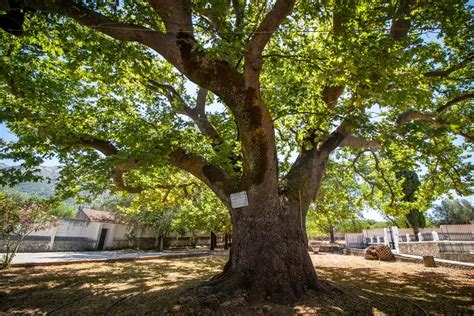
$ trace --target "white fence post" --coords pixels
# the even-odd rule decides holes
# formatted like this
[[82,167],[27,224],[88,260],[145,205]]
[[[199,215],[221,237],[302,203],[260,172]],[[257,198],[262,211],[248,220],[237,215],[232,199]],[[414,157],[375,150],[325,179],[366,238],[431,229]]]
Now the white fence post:
[[399,232],[398,227],[394,226],[391,229],[392,235],[390,236],[394,238],[393,239],[395,250],[397,253],[399,250]]
[[53,248],[55,239],[57,232],[57,226],[56,226],[51,230],[50,243],[48,244],[49,250],[51,250],[52,252]]
[[418,233],[418,239],[419,241],[423,241],[423,238],[422,233]]
[[388,228],[384,228],[383,230],[384,234],[384,244],[388,246],[389,246],[389,239]]
[[439,236],[437,232],[436,231],[432,231],[433,241],[439,241]]
[[408,242],[412,241],[410,240],[410,236],[407,232],[406,236],[407,242]]

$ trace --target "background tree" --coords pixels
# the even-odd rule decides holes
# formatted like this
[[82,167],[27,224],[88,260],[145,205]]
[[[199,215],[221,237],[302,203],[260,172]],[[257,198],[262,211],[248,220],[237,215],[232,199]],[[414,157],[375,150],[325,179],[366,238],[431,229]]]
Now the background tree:
[[155,246],[158,251],[163,251],[164,247],[164,238],[171,232],[173,221],[178,210],[169,207],[167,208],[163,208],[155,209],[153,205],[145,204],[142,201],[140,204],[134,201],[131,206],[115,211],[115,213],[121,220],[130,225],[130,230],[127,232],[128,238],[134,247],[140,248],[140,245],[136,235],[138,230],[148,229],[152,231],[156,239]]
[[[17,31],[3,24],[2,39],[0,117],[19,138],[18,142],[3,144],[1,157],[22,160],[25,168],[33,169],[44,159],[56,154],[63,164],[58,190],[68,196],[91,190],[102,191],[112,187],[134,193],[171,183],[162,170],[185,170],[208,186],[228,209],[232,220],[233,246],[230,261],[222,275],[208,284],[208,290],[230,292],[242,288],[248,289],[252,301],[269,299],[281,303],[295,300],[308,290],[324,288],[324,283],[318,280],[307,250],[305,229],[301,222],[317,195],[329,160],[343,161],[352,168],[369,192],[365,201],[392,214],[406,212],[401,185],[396,178],[397,170],[427,170],[417,194],[417,204],[428,205],[439,195],[454,188],[460,194],[469,194],[470,166],[463,157],[473,138],[470,128],[472,56],[471,7],[464,1],[439,1],[428,4],[416,1],[359,2],[351,1],[302,1],[278,0],[269,2],[162,0],[116,2],[62,1],[43,0],[14,2],[23,9],[14,8],[2,0],[7,15],[17,11],[26,16]],[[10,184],[31,177],[33,173],[2,170],[0,181]],[[240,191],[247,191],[249,206],[232,210],[229,195]],[[189,80],[200,87],[190,96]],[[210,111],[213,101],[221,105]]]
[[[402,189],[404,196],[402,201],[409,202],[416,202],[416,193],[421,183],[416,172],[410,171],[399,171],[396,176],[403,181],[402,185]],[[422,228],[426,226],[426,220],[423,212],[419,210],[414,208],[409,210],[405,215],[406,222],[411,229],[412,227],[416,240],[418,240],[418,236],[419,228]]]
[[0,269],[4,269],[9,267],[12,261],[25,237],[33,232],[49,228],[54,225],[56,221],[56,217],[48,213],[48,209],[52,206],[48,203],[37,199],[19,200],[8,199],[4,194],[0,194],[0,234],[4,247],[4,253],[0,265]]
[[310,207],[308,211],[307,219],[301,221],[306,223],[310,236],[317,232],[321,233],[328,234],[331,243],[335,243],[334,231],[340,231],[340,229],[345,223],[356,220],[360,213],[359,209],[364,205],[360,199],[360,188],[353,174],[349,172],[341,173],[340,170],[345,166],[334,162],[329,162],[327,168],[324,181],[321,186],[319,193],[315,201]]
[[432,223],[436,225],[449,224],[468,224],[474,220],[474,208],[469,201],[461,199],[462,200],[442,200],[440,205],[433,205],[432,211],[429,217]]
[[[190,232],[194,239],[197,232],[205,232],[209,233],[211,237],[210,244],[210,250],[214,250],[217,246],[217,233],[229,233],[230,220],[227,209],[222,204],[210,191],[202,187],[198,187],[187,200],[181,200],[175,220],[173,223],[173,228],[183,234],[186,232]],[[195,245],[196,240],[194,240],[194,247]]]

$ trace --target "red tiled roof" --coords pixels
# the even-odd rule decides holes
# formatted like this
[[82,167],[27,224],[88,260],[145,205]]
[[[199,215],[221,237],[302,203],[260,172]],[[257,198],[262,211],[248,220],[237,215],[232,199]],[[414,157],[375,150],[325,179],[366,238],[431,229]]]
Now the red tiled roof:
[[120,223],[120,222],[115,216],[113,213],[102,211],[84,208],[81,210],[88,219],[92,222],[96,222],[115,223]]

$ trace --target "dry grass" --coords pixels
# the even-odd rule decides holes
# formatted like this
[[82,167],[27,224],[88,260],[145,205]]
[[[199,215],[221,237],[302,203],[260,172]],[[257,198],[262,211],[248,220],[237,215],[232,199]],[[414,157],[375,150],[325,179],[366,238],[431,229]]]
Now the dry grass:
[[[205,280],[220,270],[226,259],[221,255],[212,257],[199,258],[139,261],[135,262],[94,263],[28,268],[15,268],[0,272],[0,314],[26,314],[83,315],[126,314],[130,315],[179,313],[208,314],[212,309],[191,310],[176,303],[184,290]],[[360,257],[322,254],[313,256],[318,274],[321,278],[329,280],[344,292],[327,295],[315,293],[295,306],[282,306],[267,304],[251,308],[245,305],[226,311],[230,313],[255,314],[264,311],[269,314],[317,313],[374,314],[423,315],[421,308],[432,314],[473,314],[474,310],[472,306],[473,280],[474,272],[444,268],[425,268],[421,265],[409,263],[388,263],[372,261],[366,261]]]
[[321,278],[331,281],[339,287],[359,298],[360,302],[367,301],[376,309],[391,315],[407,315],[410,307],[413,314],[423,315],[421,308],[430,314],[451,315],[461,315],[474,314],[473,298],[474,288],[474,270],[458,270],[444,267],[426,268],[422,264],[401,262],[386,262],[366,260],[362,257],[321,254],[312,256],[318,274]]

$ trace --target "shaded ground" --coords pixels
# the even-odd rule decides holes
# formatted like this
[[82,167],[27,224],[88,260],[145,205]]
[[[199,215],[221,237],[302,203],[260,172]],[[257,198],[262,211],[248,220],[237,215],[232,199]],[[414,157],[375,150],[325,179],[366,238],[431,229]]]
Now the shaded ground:
[[331,281],[344,292],[326,295],[315,293],[295,306],[280,306],[272,304],[264,304],[249,309],[241,297],[233,300],[223,297],[212,297],[205,301],[208,307],[197,308],[195,302],[187,303],[181,299],[183,291],[219,272],[225,261],[223,256],[180,259],[161,259],[135,262],[89,263],[29,268],[15,268],[0,272],[0,313],[69,315],[74,314],[90,315],[119,314],[129,315],[150,314],[209,314],[217,310],[225,314],[237,313],[250,315],[260,313],[282,315],[301,313],[336,314],[340,313],[357,314],[424,315],[422,308],[431,314],[473,314],[472,300],[474,291],[474,271],[456,270],[448,268],[425,268],[421,265],[410,263],[390,263],[367,261],[360,257],[320,254],[313,257],[319,277]]
[[321,254],[312,256],[318,275],[322,278],[331,281],[341,288],[358,296],[361,301],[370,301],[377,309],[389,314],[398,314],[403,315],[406,308],[411,306],[413,312],[423,316],[422,308],[430,314],[453,315],[459,315],[474,314],[474,270],[459,270],[445,267],[427,268],[421,264],[402,262],[386,262],[365,260],[363,257]]

